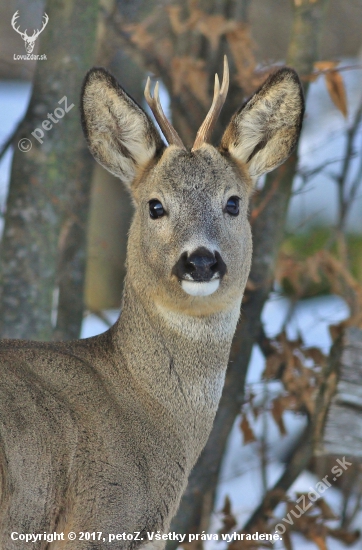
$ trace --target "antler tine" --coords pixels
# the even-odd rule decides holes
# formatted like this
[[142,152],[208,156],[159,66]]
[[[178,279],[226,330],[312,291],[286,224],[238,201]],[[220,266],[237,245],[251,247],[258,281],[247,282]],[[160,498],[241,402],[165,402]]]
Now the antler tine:
[[200,148],[203,144],[207,142],[211,135],[211,134],[219,115],[227,96],[229,85],[229,69],[226,54],[224,58],[223,81],[220,89],[219,79],[217,74],[215,74],[214,97],[209,111],[197,134],[192,150],[194,151]]
[[160,102],[159,95],[159,85],[157,81],[154,90],[154,97],[152,98],[150,91],[150,78],[148,77],[144,93],[145,98],[154,116],[169,144],[169,145],[173,144],[178,146],[186,150],[186,149],[181,139],[176,131],[171,124],[167,119],[164,113]]

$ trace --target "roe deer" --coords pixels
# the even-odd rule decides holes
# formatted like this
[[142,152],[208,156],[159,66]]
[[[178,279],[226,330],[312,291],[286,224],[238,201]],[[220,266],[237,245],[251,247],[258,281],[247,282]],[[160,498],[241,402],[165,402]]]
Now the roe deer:
[[[217,149],[208,143],[210,133],[227,94],[229,69],[225,60],[222,87],[216,75],[214,101],[190,152],[162,112],[156,85],[153,99],[147,82],[145,96],[169,144],[165,145],[147,114],[131,98],[105,69],[94,68],[86,76],[82,92],[82,123],[89,147],[96,160],[128,185],[136,208],[129,235],[126,276],[121,314],[115,325],[102,335],[82,340],[58,343],[2,340],[0,350],[0,550],[17,550],[30,547],[19,539],[19,533],[64,533],[64,541],[48,543],[42,539],[32,543],[32,549],[69,549],[162,548],[165,542],[148,541],[147,532],[167,533],[187,482],[188,476],[207,440],[219,402],[233,336],[250,267],[252,251],[251,233],[247,216],[249,195],[257,177],[281,164],[292,151],[300,132],[304,105],[300,82],[294,70],[285,67],[272,74],[261,88],[234,114]],[[79,532],[102,532],[101,541],[79,540]],[[109,541],[108,534],[139,534],[136,540]],[[75,542],[66,539],[71,531],[77,533]]]

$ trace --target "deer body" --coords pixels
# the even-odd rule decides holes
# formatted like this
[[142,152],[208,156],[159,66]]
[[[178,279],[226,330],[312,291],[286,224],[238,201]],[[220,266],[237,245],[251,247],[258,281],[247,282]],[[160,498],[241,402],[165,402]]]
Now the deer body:
[[[241,113],[235,114],[218,150],[198,138],[198,147],[188,152],[169,127],[164,130],[171,145],[166,149],[148,117],[103,69],[89,72],[83,90],[83,122],[89,146],[95,158],[130,186],[136,209],[129,236],[126,277],[121,317],[108,332],[93,338],[71,342],[45,343],[5,340],[0,343],[0,550],[20,549],[19,542],[12,541],[9,533],[58,533],[103,531],[105,542],[65,541],[51,543],[50,549],[163,547],[164,542],[149,542],[147,532],[167,532],[187,483],[187,478],[207,440],[220,399],[229,352],[251,263],[251,233],[247,218],[248,198],[254,177],[282,162],[292,149],[300,130],[303,102],[299,83],[294,72],[288,69],[271,79],[244,107],[245,126],[241,125]],[[252,138],[248,116],[249,106],[257,125],[262,126],[262,114],[269,110],[263,135]],[[108,533],[139,534],[141,540],[108,542]],[[47,549],[47,543],[39,540],[32,548]],[[278,147],[269,148],[279,131]],[[279,123],[273,109],[273,97],[277,103]]]

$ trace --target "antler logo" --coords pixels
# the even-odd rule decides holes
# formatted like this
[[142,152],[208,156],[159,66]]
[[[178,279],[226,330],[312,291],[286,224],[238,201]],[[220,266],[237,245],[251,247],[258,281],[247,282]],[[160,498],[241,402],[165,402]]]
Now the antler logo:
[[33,52],[35,41],[46,26],[49,20],[48,14],[44,13],[43,18],[42,28],[39,30],[34,30],[33,35],[29,37],[27,34],[27,29],[23,32],[20,31],[20,26],[16,27],[16,22],[19,16],[19,11],[16,11],[12,18],[11,23],[12,26],[15,31],[18,32],[25,42],[25,48],[27,53],[29,54]]

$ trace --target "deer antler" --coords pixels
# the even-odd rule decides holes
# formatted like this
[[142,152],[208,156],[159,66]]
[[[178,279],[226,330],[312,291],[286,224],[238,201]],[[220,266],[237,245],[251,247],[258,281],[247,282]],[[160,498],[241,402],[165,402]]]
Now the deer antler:
[[159,97],[159,85],[157,81],[154,90],[154,97],[152,98],[150,91],[150,78],[148,77],[144,93],[145,98],[154,116],[169,144],[169,145],[173,144],[178,146],[186,150],[186,149],[181,139],[176,131],[171,124],[167,119],[162,109]]
[[11,22],[11,24],[14,30],[19,33],[22,37],[24,40],[26,36],[27,38],[26,30],[24,33],[19,30],[20,28],[20,24],[18,28],[14,25],[16,25],[16,22],[19,16],[19,11],[17,10],[13,16]]
[[208,113],[198,132],[193,146],[192,151],[199,149],[210,137],[223,105],[227,96],[229,84],[229,69],[226,54],[224,57],[224,63],[223,78],[221,88],[220,87],[219,79],[217,74],[215,74],[214,96],[212,104]]
[[42,28],[40,30],[34,31],[33,35],[31,38],[35,40],[44,29],[46,26],[49,20],[49,18],[47,14],[45,12],[43,16],[44,20],[42,24]]

